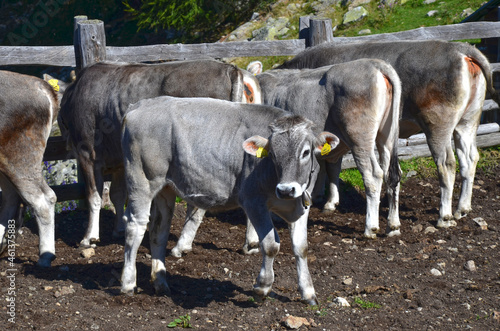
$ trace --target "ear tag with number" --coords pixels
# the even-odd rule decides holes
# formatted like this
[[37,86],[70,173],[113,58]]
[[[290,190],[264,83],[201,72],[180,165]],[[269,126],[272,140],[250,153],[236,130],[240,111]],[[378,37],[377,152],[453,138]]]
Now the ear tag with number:
[[267,156],[268,154],[267,150],[262,147],[259,147],[256,153],[256,155],[258,158],[262,158]]
[[329,143],[325,143],[322,148],[321,151],[321,155],[323,156],[329,154],[331,150],[331,145]]

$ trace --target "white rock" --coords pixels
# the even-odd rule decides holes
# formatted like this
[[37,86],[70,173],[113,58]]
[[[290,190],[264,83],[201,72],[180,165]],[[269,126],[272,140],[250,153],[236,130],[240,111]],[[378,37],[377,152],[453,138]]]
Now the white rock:
[[336,297],[332,302],[332,306],[341,307],[350,307],[350,305],[348,301],[345,298],[341,297]]
[[346,278],[345,278],[342,283],[345,285],[352,285],[353,281],[354,280],[350,277]]
[[95,255],[95,251],[94,248],[86,248],[88,249],[84,249],[81,251],[81,255],[85,258],[87,259]]
[[467,270],[473,272],[475,272],[477,269],[475,265],[475,262],[472,260],[468,260],[470,261],[467,261],[464,267]]
[[438,269],[432,268],[434,269],[430,269],[432,270],[430,271],[433,276],[442,276],[442,274]]
[[438,12],[437,10],[432,10],[428,12],[427,15],[428,17],[432,17],[436,15]]
[[484,220],[483,218],[479,217],[472,220],[483,230],[487,230],[488,229],[488,225]]
[[425,235],[426,234],[430,233],[434,233],[438,231],[438,229],[434,228],[436,227],[430,226],[428,227],[424,230]]

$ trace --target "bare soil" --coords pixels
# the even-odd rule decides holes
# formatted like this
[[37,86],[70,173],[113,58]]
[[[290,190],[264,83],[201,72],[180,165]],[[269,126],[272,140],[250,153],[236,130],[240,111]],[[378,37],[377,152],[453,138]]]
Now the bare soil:
[[[256,302],[252,292],[252,286],[260,269],[261,255],[244,256],[241,252],[245,230],[243,214],[239,211],[207,216],[196,237],[193,251],[182,258],[167,257],[168,278],[172,293],[171,297],[156,296],[149,281],[150,265],[149,245],[146,237],[139,251],[137,263],[139,293],[132,297],[121,295],[119,280],[124,252],[122,242],[111,239],[113,212],[102,210],[101,239],[92,257],[84,259],[77,244],[85,233],[87,213],[79,210],[56,215],[56,257],[50,269],[37,268],[38,238],[35,222],[29,220],[18,237],[14,264],[11,268],[5,253],[0,260],[0,285],[2,297],[0,311],[0,328],[18,330],[164,330],[174,319],[189,315],[192,328],[203,330],[282,330],[288,328],[285,319],[290,316],[305,318],[300,330],[350,330],[357,329],[380,330],[454,330],[461,329],[484,330],[500,329],[500,231],[500,182],[497,176],[500,166],[487,172],[478,170],[475,183],[472,212],[458,222],[458,226],[429,233],[436,223],[439,203],[439,186],[436,177],[424,178],[412,177],[402,184],[400,205],[402,228],[401,237],[389,238],[382,235],[376,240],[363,240],[365,202],[363,194],[348,188],[341,195],[341,204],[336,212],[325,214],[319,208],[312,207],[309,228],[309,265],[320,305],[313,307],[301,303],[297,289],[297,274],[286,225],[276,221],[282,244],[274,266],[275,280],[272,295],[262,302]],[[10,323],[6,298],[12,284],[9,269],[15,269],[15,323]],[[172,248],[178,237],[183,223],[184,206],[178,205],[168,248]],[[344,297],[352,306],[339,308],[333,303],[336,297]],[[385,229],[386,202],[382,201],[381,229]],[[475,221],[481,217],[487,224],[487,229],[482,229]],[[476,270],[466,267],[467,261],[473,261]],[[439,271],[442,275],[432,275],[431,269]]]

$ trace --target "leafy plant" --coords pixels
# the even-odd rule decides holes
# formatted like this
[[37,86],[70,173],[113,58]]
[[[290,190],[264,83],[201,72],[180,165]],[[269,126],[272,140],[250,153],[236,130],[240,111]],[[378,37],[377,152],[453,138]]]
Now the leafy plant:
[[364,309],[375,308],[381,308],[381,305],[373,302],[367,301],[364,300],[359,297],[355,297],[354,302],[360,307]]
[[167,326],[170,328],[180,327],[183,328],[192,328],[192,326],[190,322],[191,316],[188,314],[181,316],[168,324]]

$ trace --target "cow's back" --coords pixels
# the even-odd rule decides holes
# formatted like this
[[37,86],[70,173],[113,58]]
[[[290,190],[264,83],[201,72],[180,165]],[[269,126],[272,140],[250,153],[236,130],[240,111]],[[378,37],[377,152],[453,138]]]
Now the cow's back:
[[[180,97],[209,97],[227,100],[231,100],[236,92],[233,85],[241,75],[236,67],[212,60],[202,61],[182,61],[151,65],[145,64],[122,64],[98,63],[82,70],[76,81],[65,92],[61,106],[61,121],[72,136],[73,143],[83,141],[90,145],[94,140],[95,145],[89,147],[96,150],[97,154],[102,156],[108,167],[113,167],[121,163],[120,130],[122,118],[129,105],[144,99],[165,95]],[[83,147],[73,146],[78,149]]]
[[428,40],[424,41],[395,41],[358,43],[339,45],[332,43],[323,44],[304,51],[278,68],[284,69],[299,68],[314,68],[332,64],[341,63],[363,58],[375,58],[383,60],[392,65],[399,75],[402,85],[402,97],[405,110],[415,112],[418,105],[419,100],[425,91],[440,90],[440,102],[447,103],[453,103],[461,86],[455,82],[460,81],[461,71],[459,67],[465,57],[471,57],[478,62],[487,80],[491,83],[491,74],[488,61],[480,51],[465,43],[454,43],[436,40]]
[[[282,110],[272,107],[251,105],[204,98],[179,99],[167,97],[160,97],[143,101],[133,105],[123,121],[124,130],[122,140],[127,142],[128,146],[124,146],[125,160],[141,158],[144,173],[167,173],[167,179],[172,182],[180,196],[188,202],[205,209],[237,208],[238,191],[241,187],[241,183],[259,162],[245,153],[241,145],[246,139],[254,135],[269,136],[271,132],[269,126],[273,120],[284,114]],[[155,121],[143,121],[144,118],[155,118]],[[266,158],[263,162],[270,162]],[[264,176],[269,174],[259,173]],[[205,108],[210,105],[210,109]]]
[[[50,132],[53,121],[57,115],[58,111],[57,97],[50,85],[38,78],[6,71],[0,71],[0,144],[2,147],[0,152],[3,156],[1,159],[9,164],[14,164],[14,158],[28,158],[35,157],[41,161],[41,156],[45,148],[46,142]],[[24,171],[24,169],[17,169],[16,171]],[[20,145],[25,150],[20,150]]]

